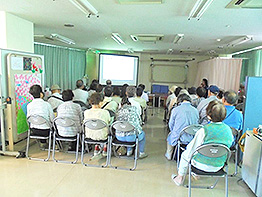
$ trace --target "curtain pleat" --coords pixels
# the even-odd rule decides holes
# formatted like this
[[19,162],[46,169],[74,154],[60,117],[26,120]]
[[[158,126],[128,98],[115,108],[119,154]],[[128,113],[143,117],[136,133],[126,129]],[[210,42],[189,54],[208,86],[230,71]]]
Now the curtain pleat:
[[233,90],[237,91],[239,88],[241,68],[242,64],[242,60],[240,59],[223,59],[218,58],[210,60],[209,60],[198,63],[198,68],[196,77],[195,86],[199,86],[203,78],[207,78],[209,82],[209,85],[216,85],[220,88],[226,90]]
[[45,67],[45,81],[47,86],[50,87],[54,84],[58,84],[62,89],[74,89],[76,80],[80,79],[84,76],[85,72],[86,64],[86,51],[72,49],[53,46],[42,45],[40,44],[35,44],[35,53],[38,54],[44,55]]

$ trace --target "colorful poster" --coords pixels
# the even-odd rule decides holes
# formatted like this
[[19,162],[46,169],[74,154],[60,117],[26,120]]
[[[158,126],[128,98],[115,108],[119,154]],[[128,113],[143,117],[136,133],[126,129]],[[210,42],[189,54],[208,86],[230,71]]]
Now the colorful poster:
[[31,71],[32,69],[32,61],[31,63],[32,59],[33,58],[29,58],[25,57],[23,59],[23,70]]
[[28,129],[28,127],[26,119],[26,113],[27,105],[33,98],[29,93],[30,87],[33,85],[37,84],[41,85],[41,74],[16,74],[14,75],[15,83],[15,89],[16,105],[17,125],[17,133],[20,134],[26,132]]

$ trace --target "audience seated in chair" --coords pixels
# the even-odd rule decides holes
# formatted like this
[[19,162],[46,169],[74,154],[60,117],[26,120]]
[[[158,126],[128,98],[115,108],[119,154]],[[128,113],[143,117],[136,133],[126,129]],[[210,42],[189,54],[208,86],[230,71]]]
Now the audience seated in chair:
[[143,89],[139,87],[138,87],[136,91],[136,98],[135,96],[134,100],[139,103],[142,109],[143,110],[147,108],[147,105],[146,100],[141,97],[143,93]]
[[[73,90],[67,89],[69,90],[65,90],[62,92],[62,96],[64,103],[59,106],[57,110],[57,117],[69,118],[75,122],[75,127],[71,127],[65,128],[67,127],[61,127],[57,126],[58,131],[60,136],[65,137],[74,137],[78,134],[77,133],[81,131],[81,124],[83,120],[83,115],[82,110],[80,105],[72,102],[74,95],[72,91]],[[70,150],[75,150],[76,148],[76,142],[74,142],[69,149]]]
[[[43,100],[44,94],[42,91],[42,87],[39,85],[33,85],[32,87],[31,85],[29,92],[34,98],[27,106],[27,117],[34,115],[39,115],[50,121],[50,125],[52,125],[52,122],[54,118],[54,115],[53,110],[50,104],[47,102]],[[38,135],[39,136],[48,137],[50,132],[50,130],[52,130],[49,125],[45,124],[40,125],[36,125],[32,124],[31,127],[32,134]],[[47,144],[46,145],[46,140],[40,140],[41,144],[39,145],[43,148],[45,148]]]
[[114,100],[119,106],[120,109],[121,105],[121,101],[120,92],[121,94],[119,87],[116,86],[114,87],[113,88],[112,100]]
[[[119,141],[128,142],[135,142],[136,137],[135,132],[139,133],[138,134],[139,146],[139,158],[141,159],[147,157],[147,154],[144,152],[146,139],[145,138],[145,134],[143,130],[142,131],[140,115],[137,112],[137,110],[135,106],[132,106],[127,97],[123,98],[121,103],[122,107],[120,109],[117,114],[117,120],[120,121],[127,121],[132,125],[135,127],[135,131],[133,133],[129,132],[130,133],[120,132],[116,131],[116,137]],[[127,151],[127,156],[131,156],[133,152],[133,150],[132,148],[128,148]]]
[[192,102],[193,100],[198,98],[196,94],[196,88],[194,87],[190,87],[189,89],[188,87],[188,92],[190,96],[191,100]]
[[72,100],[77,101],[81,101],[86,104],[87,102],[88,96],[88,92],[84,90],[83,89],[85,88],[83,80],[77,80],[76,84],[76,88],[74,91],[73,89],[74,99]]
[[[169,121],[169,126],[170,132],[167,138],[167,149],[165,155],[165,157],[169,160],[171,160],[172,154],[173,151],[175,146],[177,145],[180,134],[183,128],[190,125],[198,123],[199,117],[197,109],[192,106],[191,105],[191,99],[189,95],[185,94],[180,94],[182,95],[179,95],[177,100],[178,104],[178,106],[174,108],[171,112],[171,115]],[[193,138],[194,137],[188,134],[185,134],[180,137],[182,144],[188,144]]]
[[[101,109],[101,107],[103,99],[103,95],[102,95],[98,93],[93,93],[90,98],[89,100],[90,104],[91,102],[92,108],[85,111],[84,114],[84,120],[91,119],[93,118],[103,120],[105,123],[110,124],[111,120],[111,119],[110,115],[108,111],[104,109]],[[109,132],[107,128],[99,129],[101,130],[92,130],[88,128],[86,128],[85,131],[85,136],[86,138],[90,138],[94,140],[104,140],[108,139],[108,132]],[[107,154],[107,148],[105,145],[103,148],[103,152],[102,152],[102,148],[98,146],[100,145],[95,145],[95,147],[94,156],[95,156],[101,153],[101,151],[103,156],[106,156]]]
[[52,95],[48,98],[48,102],[51,106],[54,112],[56,112],[58,106],[63,103],[61,92],[61,88],[56,84],[54,85],[52,85],[51,88]]
[[107,85],[104,89],[104,99],[102,103],[101,109],[105,109],[109,111],[110,115],[110,116],[114,118],[119,105],[113,100],[111,96],[112,96],[112,87],[108,86]]
[[126,96],[128,97],[128,101],[132,104],[131,105],[136,107],[137,111],[137,112],[139,115],[140,116],[141,116],[142,112],[140,105],[137,101],[135,101],[136,88],[132,86],[128,86],[126,89]]
[[144,93],[145,87],[145,85],[144,84],[140,84],[139,83],[138,88],[142,88],[142,93],[141,98],[145,100],[147,102],[149,102],[148,94],[145,92]]
[[219,88],[217,87],[218,86],[212,85],[208,88],[208,98],[205,99],[201,101],[197,107],[197,109],[199,113],[199,124],[205,125],[208,124],[209,121],[207,117],[206,110],[207,107],[210,102],[214,100],[218,100],[217,95],[219,92]]
[[192,100],[192,105],[197,108],[200,102],[205,99],[206,91],[206,89],[202,87],[198,87],[196,90],[197,98]]
[[[203,129],[198,130],[194,138],[187,146],[187,148],[182,154],[177,176],[172,174],[172,180],[178,185],[182,185],[187,172],[188,166],[188,162],[192,154],[200,145],[205,144],[212,143],[225,144],[228,148],[232,145],[233,139],[232,132],[230,127],[222,122],[226,116],[226,108],[219,101],[215,100],[209,103],[207,109],[206,107],[206,112],[207,116],[211,119],[212,123],[205,125]],[[196,168],[203,171],[208,172],[216,172],[223,168],[224,164],[226,160],[226,157],[208,158],[200,154],[196,154],[193,158],[192,165]]]

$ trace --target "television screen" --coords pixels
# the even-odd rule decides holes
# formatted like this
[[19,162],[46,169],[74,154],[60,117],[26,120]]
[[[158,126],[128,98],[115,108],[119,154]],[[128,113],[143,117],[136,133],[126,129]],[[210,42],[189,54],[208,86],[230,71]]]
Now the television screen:
[[138,74],[138,70],[139,58],[136,56],[121,55],[111,54],[100,54],[99,59],[99,83],[103,85],[107,84],[106,83],[106,80],[110,79],[112,81],[112,85],[122,85],[126,83],[129,85],[136,86],[137,84]]

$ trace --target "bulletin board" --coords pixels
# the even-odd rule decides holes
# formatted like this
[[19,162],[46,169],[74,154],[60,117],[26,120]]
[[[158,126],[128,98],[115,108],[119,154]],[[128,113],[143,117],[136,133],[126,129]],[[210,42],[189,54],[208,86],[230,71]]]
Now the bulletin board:
[[33,97],[29,94],[29,90],[31,86],[36,84],[44,86],[44,57],[40,55],[25,54],[15,53],[11,53],[7,55],[8,81],[8,93],[11,98],[12,103],[11,108],[11,112],[12,120],[16,120],[12,122],[12,130],[14,141],[18,141],[20,139],[24,138],[28,129],[28,126],[26,118],[27,113],[27,104],[32,101]]

